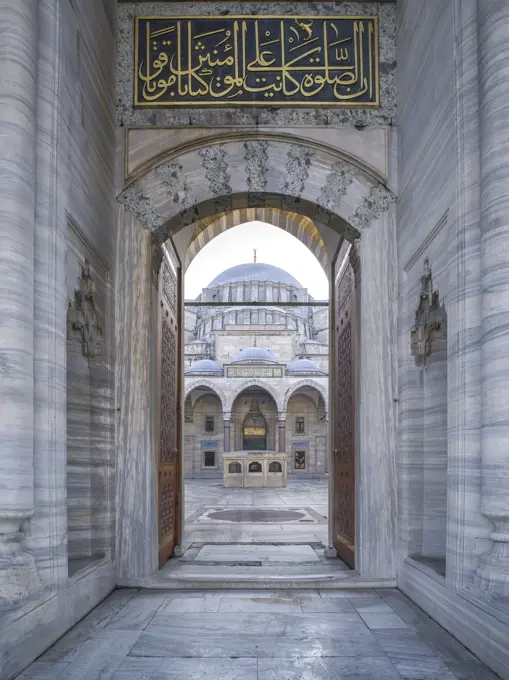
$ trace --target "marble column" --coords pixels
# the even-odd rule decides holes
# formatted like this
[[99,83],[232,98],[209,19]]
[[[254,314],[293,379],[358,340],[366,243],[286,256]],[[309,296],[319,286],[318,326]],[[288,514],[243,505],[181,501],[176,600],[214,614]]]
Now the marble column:
[[278,441],[279,447],[279,452],[286,452],[286,413],[284,414],[279,414],[278,432],[279,434]]
[[230,452],[231,445],[230,438],[231,434],[230,433],[230,418],[225,414],[223,415],[224,425],[224,453]]
[[482,412],[481,447],[482,459],[482,488],[481,511],[493,524],[492,549],[481,557],[476,580],[477,585],[495,596],[509,597],[509,413],[508,409],[509,397],[509,190],[509,63],[507,59],[507,46],[509,42],[509,5],[506,0],[483,1],[478,3],[479,57],[481,190],[482,343],[481,366]]
[[2,38],[0,42],[0,364],[1,368],[0,399],[0,598],[10,602],[23,598],[39,584],[33,559],[22,549],[24,523],[33,513],[33,345],[34,279],[35,163],[37,25],[38,3],[31,0],[0,0],[0,15],[2,19]]

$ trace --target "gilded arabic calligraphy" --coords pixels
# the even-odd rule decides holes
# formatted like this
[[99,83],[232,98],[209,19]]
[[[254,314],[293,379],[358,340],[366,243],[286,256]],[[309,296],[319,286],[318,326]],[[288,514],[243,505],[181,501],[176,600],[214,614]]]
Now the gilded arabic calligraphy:
[[376,16],[356,17],[136,17],[135,79],[135,106],[270,105],[379,106],[378,37],[378,21]]

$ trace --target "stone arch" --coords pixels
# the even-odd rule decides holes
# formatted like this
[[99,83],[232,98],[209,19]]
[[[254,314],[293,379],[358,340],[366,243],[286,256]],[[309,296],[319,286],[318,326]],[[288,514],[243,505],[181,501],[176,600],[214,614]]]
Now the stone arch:
[[198,253],[211,241],[218,235],[236,226],[252,221],[260,221],[280,228],[300,240],[315,256],[327,274],[328,264],[327,251],[319,230],[313,220],[294,212],[285,211],[274,207],[256,208],[248,207],[241,209],[236,209],[232,211],[200,220],[196,223],[194,233],[186,254],[184,268],[187,269]]
[[303,379],[288,388],[285,394],[283,401],[283,411],[286,412],[288,408],[288,404],[289,400],[300,388],[305,387],[309,387],[315,389],[319,392],[322,397],[324,401],[326,415],[328,412],[328,392],[326,388],[317,382],[311,379]]
[[286,137],[259,134],[214,140],[175,151],[168,157],[157,158],[119,195],[119,200],[154,237],[156,243],[161,244],[182,229],[201,220],[240,209],[253,208],[275,208],[309,218],[318,225],[325,224],[351,241],[358,237],[371,221],[387,209],[394,197],[376,174],[352,159],[323,145]]
[[235,389],[229,396],[227,404],[228,406],[227,411],[231,412],[236,398],[245,390],[251,387],[258,387],[268,392],[272,396],[277,408],[279,414],[282,410],[282,406],[281,397],[273,387],[260,379],[250,379],[243,382],[238,386]]
[[190,394],[194,389],[201,388],[205,387],[216,394],[216,396],[220,399],[223,413],[224,413],[230,410],[226,408],[227,404],[227,399],[224,393],[220,388],[210,381],[203,379],[198,379],[192,383],[186,385],[184,391],[184,402]]

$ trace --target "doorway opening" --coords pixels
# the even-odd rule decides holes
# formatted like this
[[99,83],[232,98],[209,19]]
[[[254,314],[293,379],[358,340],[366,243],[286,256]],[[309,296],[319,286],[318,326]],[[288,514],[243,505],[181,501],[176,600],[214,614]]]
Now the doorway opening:
[[[330,375],[329,275],[326,268],[293,236],[272,225],[254,222],[240,225],[208,242],[201,251],[194,250],[192,240],[185,281],[184,388],[183,460],[185,515],[181,562],[189,566],[247,566],[265,568],[277,564],[288,567],[349,569],[341,558],[331,563],[329,501],[331,458],[329,423]],[[293,267],[288,265],[291,255],[263,262],[264,242],[277,249],[281,236],[295,254]],[[315,283],[308,287],[311,277],[303,274],[314,264]]]

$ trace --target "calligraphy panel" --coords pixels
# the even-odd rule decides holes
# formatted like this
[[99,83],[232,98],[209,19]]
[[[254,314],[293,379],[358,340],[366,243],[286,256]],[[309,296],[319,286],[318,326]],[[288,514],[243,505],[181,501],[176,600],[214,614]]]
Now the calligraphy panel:
[[283,376],[283,371],[282,367],[227,367],[227,378],[252,378],[256,377],[265,378],[272,378],[274,377],[279,378]]
[[299,17],[279,16],[229,16],[225,17],[135,17],[135,81],[134,104],[141,107],[164,106],[248,105],[374,107],[379,106],[379,75],[378,16]]

